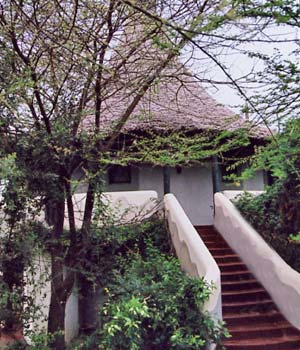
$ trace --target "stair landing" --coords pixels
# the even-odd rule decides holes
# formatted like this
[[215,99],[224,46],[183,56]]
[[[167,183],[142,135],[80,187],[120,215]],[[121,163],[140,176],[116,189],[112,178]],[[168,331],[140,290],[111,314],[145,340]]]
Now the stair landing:
[[250,272],[247,267],[228,245],[219,233],[215,230],[213,226],[197,226],[196,229],[219,266],[221,274],[223,318],[232,337],[224,341],[223,344],[228,350],[300,350],[300,332],[289,323],[279,311],[268,293]]

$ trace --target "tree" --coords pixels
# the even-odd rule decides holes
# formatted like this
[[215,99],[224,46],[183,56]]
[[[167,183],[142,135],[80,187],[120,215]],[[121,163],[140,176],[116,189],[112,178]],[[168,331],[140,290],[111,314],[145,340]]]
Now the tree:
[[299,183],[300,179],[298,146],[300,138],[299,127],[300,98],[299,89],[300,74],[299,65],[299,37],[300,15],[299,7],[294,1],[285,0],[281,1],[245,1],[241,2],[238,11],[243,17],[247,17],[254,21],[261,20],[264,26],[270,25],[283,28],[287,32],[293,32],[293,36],[289,41],[288,54],[278,50],[269,55],[257,53],[253,55],[259,58],[263,64],[263,70],[254,77],[261,86],[251,98],[251,110],[259,116],[263,116],[265,122],[277,128],[278,133],[273,135],[271,142],[265,147],[259,147],[251,161],[253,169],[261,169],[268,170],[272,176],[275,183],[270,190],[269,201],[278,211],[278,222],[277,229],[287,236],[291,233],[299,231]]
[[[11,0],[0,2],[0,23],[1,67],[4,71],[0,81],[1,112],[0,119],[2,155],[15,154],[14,165],[20,174],[17,182],[10,179],[6,192],[8,198],[16,198],[10,207],[6,204],[8,223],[17,236],[24,240],[26,233],[16,230],[27,218],[27,211],[35,198],[40,199],[35,203],[38,209],[46,204],[48,221],[51,228],[49,235],[43,232],[39,234],[38,241],[51,256],[51,296],[48,331],[55,335],[52,347],[59,350],[64,348],[64,339],[60,332],[64,330],[65,304],[74,284],[75,272],[80,270],[91,245],[91,232],[95,200],[101,181],[101,173],[107,161],[105,157],[116,147],[118,138],[139,102],[151,87],[165,75],[176,74],[176,60],[182,51],[200,33],[207,35],[216,28],[221,26],[234,17],[235,5],[223,1],[185,2],[161,1],[157,2],[116,0],[104,1],[65,1],[61,2]],[[75,222],[73,195],[74,187],[73,174],[79,167],[84,169],[88,187],[82,227],[76,227]],[[122,98],[123,108],[117,111],[114,122],[106,124],[107,101],[113,97],[117,99]],[[30,203],[20,201],[18,190],[24,189],[24,196]],[[65,210],[68,218],[69,233],[64,232]],[[10,222],[15,213],[25,213],[17,216]],[[82,274],[82,284],[86,280]]]
[[[241,1],[237,11],[242,18],[247,18],[257,31],[257,26],[259,26],[262,35],[254,37],[246,42],[262,42],[268,44],[273,44],[273,52],[265,53],[245,50],[246,54],[256,58],[263,68],[255,73],[249,76],[248,83],[254,82],[256,86],[255,92],[249,98],[249,102],[250,112],[255,113],[257,122],[263,120],[270,125],[274,125],[280,129],[281,124],[290,118],[297,117],[299,112],[299,93],[298,89],[299,77],[299,43],[298,32],[300,24],[299,18],[300,14],[299,9],[295,2],[290,0],[270,1]],[[272,29],[278,35],[272,35]],[[282,50],[280,45],[284,45]]]

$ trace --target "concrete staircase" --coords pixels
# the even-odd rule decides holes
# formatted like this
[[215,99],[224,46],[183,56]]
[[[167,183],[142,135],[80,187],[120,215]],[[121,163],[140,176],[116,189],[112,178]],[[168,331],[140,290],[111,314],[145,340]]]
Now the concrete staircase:
[[231,249],[218,232],[211,226],[198,226],[196,228],[202,239],[210,251],[217,263],[221,271],[222,293],[223,318],[232,337],[224,341],[224,346],[229,350],[300,350],[300,332],[288,323],[276,307],[268,293],[249,271],[247,267],[235,253]]

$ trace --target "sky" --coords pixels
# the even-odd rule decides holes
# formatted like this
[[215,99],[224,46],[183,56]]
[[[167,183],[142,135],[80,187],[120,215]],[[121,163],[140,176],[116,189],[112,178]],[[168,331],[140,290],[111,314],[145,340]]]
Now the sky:
[[[274,26],[264,33],[266,39],[270,38],[283,42],[272,43],[258,42],[250,44],[249,43],[241,45],[238,50],[231,48],[221,48],[217,54],[223,65],[227,67],[229,73],[235,80],[245,76],[251,72],[258,72],[264,68],[264,65],[260,59],[248,57],[240,52],[243,50],[250,50],[259,53],[271,56],[279,52],[287,59],[291,58],[291,52],[298,47],[290,41],[297,39],[299,44],[300,36],[299,32],[289,27],[281,28],[283,27]],[[236,89],[231,88],[228,84],[216,84],[213,86],[210,84],[204,84],[207,90],[216,100],[230,108],[237,113],[240,113],[243,106],[245,106],[245,102]],[[216,80],[220,82],[229,82],[220,68],[206,61],[208,67],[205,71],[205,78]],[[250,96],[258,86],[257,84],[251,84],[242,80],[241,85],[248,96]],[[198,73],[205,61],[202,62],[203,54],[198,52],[199,61],[194,62],[192,69]]]

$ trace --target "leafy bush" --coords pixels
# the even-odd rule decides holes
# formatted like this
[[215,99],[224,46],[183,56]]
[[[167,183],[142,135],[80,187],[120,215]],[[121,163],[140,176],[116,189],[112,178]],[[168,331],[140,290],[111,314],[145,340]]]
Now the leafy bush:
[[[223,348],[220,344],[223,337],[227,335],[226,331],[220,323],[216,323],[207,313],[203,312],[203,306],[212,291],[213,287],[203,280],[190,277],[181,271],[178,260],[170,254],[168,236],[162,222],[148,221],[138,227],[127,228],[130,232],[127,237],[131,237],[126,241],[121,239],[119,254],[114,257],[114,268],[105,289],[107,297],[106,303],[101,311],[101,326],[99,330],[85,341],[81,341],[72,349],[91,350],[89,349],[122,350],[174,350],[205,349],[210,342],[218,343],[218,349]],[[124,246],[127,250],[124,254]]]
[[300,246],[292,242],[290,238],[293,235],[297,234],[299,229],[288,224],[286,218],[285,220],[286,214],[282,207],[287,206],[287,202],[281,200],[285,194],[283,184],[279,180],[262,195],[254,197],[248,193],[246,193],[238,198],[235,202],[235,204],[247,221],[261,234],[264,239],[283,258],[291,267],[300,272]]
[[[75,350],[185,350],[206,349],[211,342],[215,342],[218,349],[222,349],[221,340],[228,334],[222,324],[213,320],[209,314],[203,311],[203,307],[214,287],[202,279],[190,277],[181,270],[179,262],[171,253],[169,237],[162,220],[152,220],[137,225],[114,227],[105,227],[102,231],[94,232],[94,248],[89,252],[93,265],[98,262],[98,278],[101,278],[101,284],[106,295],[106,301],[100,312],[99,328],[91,335],[78,339],[70,345],[70,349]],[[49,337],[38,333],[32,340],[32,344],[26,349],[48,349]],[[24,344],[20,344],[20,349],[24,349]]]
[[95,227],[92,234],[92,239],[87,251],[83,264],[84,264],[84,272],[92,282],[96,280],[103,286],[107,285],[113,278],[112,272],[119,267],[119,262],[118,257],[126,255],[130,252],[137,251],[143,254],[145,247],[145,241],[151,238],[151,242],[163,252],[168,253],[170,249],[169,237],[165,230],[163,221],[156,219],[152,219],[150,220],[146,220],[142,223],[121,226],[109,225],[102,227]]
[[300,271],[300,245],[298,244],[300,236],[300,159],[299,155],[300,139],[300,118],[295,118],[288,121],[285,126],[283,131],[274,136],[266,146],[262,147],[258,147],[252,161],[250,172],[254,173],[257,170],[268,170],[275,180],[274,184],[267,189],[266,193],[254,198],[247,194],[241,197],[236,203],[237,206],[246,218],[263,237],[282,257],[286,262],[296,270]]

